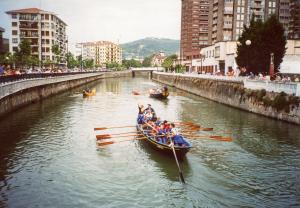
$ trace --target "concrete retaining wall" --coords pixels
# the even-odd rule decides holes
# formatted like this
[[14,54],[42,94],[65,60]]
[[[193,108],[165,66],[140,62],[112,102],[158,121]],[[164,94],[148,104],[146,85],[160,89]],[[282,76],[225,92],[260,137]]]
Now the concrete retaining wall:
[[0,86],[0,116],[1,116],[14,110],[25,105],[35,102],[48,97],[52,95],[57,94],[82,85],[101,79],[110,78],[114,78],[126,76],[131,76],[131,71],[126,71],[124,72],[119,72],[91,73],[83,74],[71,75],[60,77],[43,78],[37,79],[27,80],[23,80],[5,84]]
[[[177,88],[209,99],[227,105],[247,111],[273,118],[297,124],[300,124],[300,109],[299,105],[295,105],[287,106],[289,110],[278,110],[270,106],[265,105],[261,100],[256,97],[251,95],[254,93],[250,92],[250,93],[244,87],[243,81],[239,81],[214,79],[210,79],[200,78],[196,76],[181,75],[177,74],[155,72],[153,75],[153,80],[162,83],[172,86]],[[266,96],[271,99],[277,96],[278,94],[271,92],[267,92]]]

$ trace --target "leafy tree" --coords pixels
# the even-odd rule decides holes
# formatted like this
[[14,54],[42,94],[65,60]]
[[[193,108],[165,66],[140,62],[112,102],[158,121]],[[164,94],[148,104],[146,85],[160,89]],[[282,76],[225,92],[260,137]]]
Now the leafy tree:
[[87,59],[83,61],[83,64],[84,68],[93,68],[94,66],[94,60],[92,59]]
[[56,44],[54,45],[53,45],[51,49],[52,51],[56,56],[55,60],[57,64],[59,61],[60,57],[59,57],[61,53],[61,51],[59,47],[60,46]]
[[128,69],[128,68],[132,67],[137,68],[142,67],[142,64],[140,63],[141,62],[133,59],[129,60],[124,60],[122,61],[122,65]]
[[162,64],[162,65],[166,70],[167,71],[168,71],[173,68],[173,63],[177,60],[178,56],[175,54],[168,56],[164,61]]
[[[236,60],[238,65],[241,67],[246,67],[248,71],[256,73],[263,72],[268,72],[270,67],[270,54],[274,52],[275,69],[278,69],[285,53],[285,49],[286,41],[284,34],[284,29],[283,27],[275,15],[272,15],[264,24],[261,20],[255,21],[253,17],[248,28],[244,25],[244,30],[238,41],[240,43],[237,47],[237,56]],[[247,40],[251,40],[251,45],[246,45]]]
[[80,65],[78,61],[75,59],[74,55],[70,52],[69,52],[66,54],[67,66],[69,69],[72,69],[79,66]]
[[17,64],[21,66],[21,67],[26,66],[27,66],[31,65],[30,56],[31,58],[31,49],[30,42],[26,39],[24,39],[20,42],[18,50],[15,53],[16,60]]
[[151,67],[152,63],[152,60],[154,55],[152,55],[147,57],[143,60],[142,65],[144,67]]
[[118,66],[120,65],[116,62],[110,62],[112,63],[107,63],[106,66],[106,68],[111,69],[120,67]]

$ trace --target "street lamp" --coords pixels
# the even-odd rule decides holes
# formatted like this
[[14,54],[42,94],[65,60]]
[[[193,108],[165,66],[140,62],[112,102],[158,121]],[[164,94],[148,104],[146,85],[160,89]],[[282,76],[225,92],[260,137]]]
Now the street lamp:
[[246,40],[245,43],[248,48],[247,49],[247,67],[246,68],[250,67],[249,66],[249,47],[251,44],[252,43],[251,40]]

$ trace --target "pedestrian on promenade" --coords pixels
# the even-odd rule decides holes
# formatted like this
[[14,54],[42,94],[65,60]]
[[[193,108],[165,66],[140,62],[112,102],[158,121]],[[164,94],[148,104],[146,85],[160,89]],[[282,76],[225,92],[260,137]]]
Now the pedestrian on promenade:
[[0,74],[1,76],[4,75],[5,69],[5,65],[1,65],[0,68]]

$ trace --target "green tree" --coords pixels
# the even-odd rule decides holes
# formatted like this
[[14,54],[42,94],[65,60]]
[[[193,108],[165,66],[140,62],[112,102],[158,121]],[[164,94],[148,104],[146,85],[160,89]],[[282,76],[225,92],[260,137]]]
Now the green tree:
[[54,45],[53,45],[51,49],[52,50],[52,54],[53,53],[56,55],[55,62],[57,65],[59,63],[60,59],[59,55],[60,56],[61,55],[61,51],[59,47],[60,46],[56,44]]
[[139,61],[132,59],[130,60],[123,60],[122,63],[123,66],[128,69],[129,68],[134,67],[132,68],[137,68],[142,67],[142,63]]
[[21,66],[22,69],[24,67],[22,66],[27,66],[31,65],[31,49],[30,42],[26,39],[24,39],[20,42],[18,50],[15,53],[16,60],[17,64]]
[[87,59],[83,61],[83,65],[85,69],[88,68],[93,68],[94,66],[94,60],[92,59]]
[[[284,34],[284,29],[283,27],[275,15],[272,15],[264,24],[261,20],[255,21],[252,17],[249,27],[244,26],[244,30],[238,41],[240,43],[237,47],[237,56],[236,60],[238,65],[241,67],[246,67],[248,72],[250,71],[255,73],[264,72],[268,72],[270,67],[270,54],[274,52],[275,69],[278,69],[285,53],[285,49],[286,41]],[[247,40],[251,41],[251,45],[246,45]]]
[[173,68],[173,65],[176,60],[177,60],[178,56],[175,54],[168,56],[164,61],[162,64],[162,65],[166,70],[167,71],[168,71]]
[[75,59],[74,55],[70,52],[69,52],[66,54],[67,66],[69,69],[72,69],[79,66],[80,65],[78,61]]
[[152,60],[154,55],[152,55],[147,57],[143,60],[142,65],[144,67],[151,67],[152,63]]

